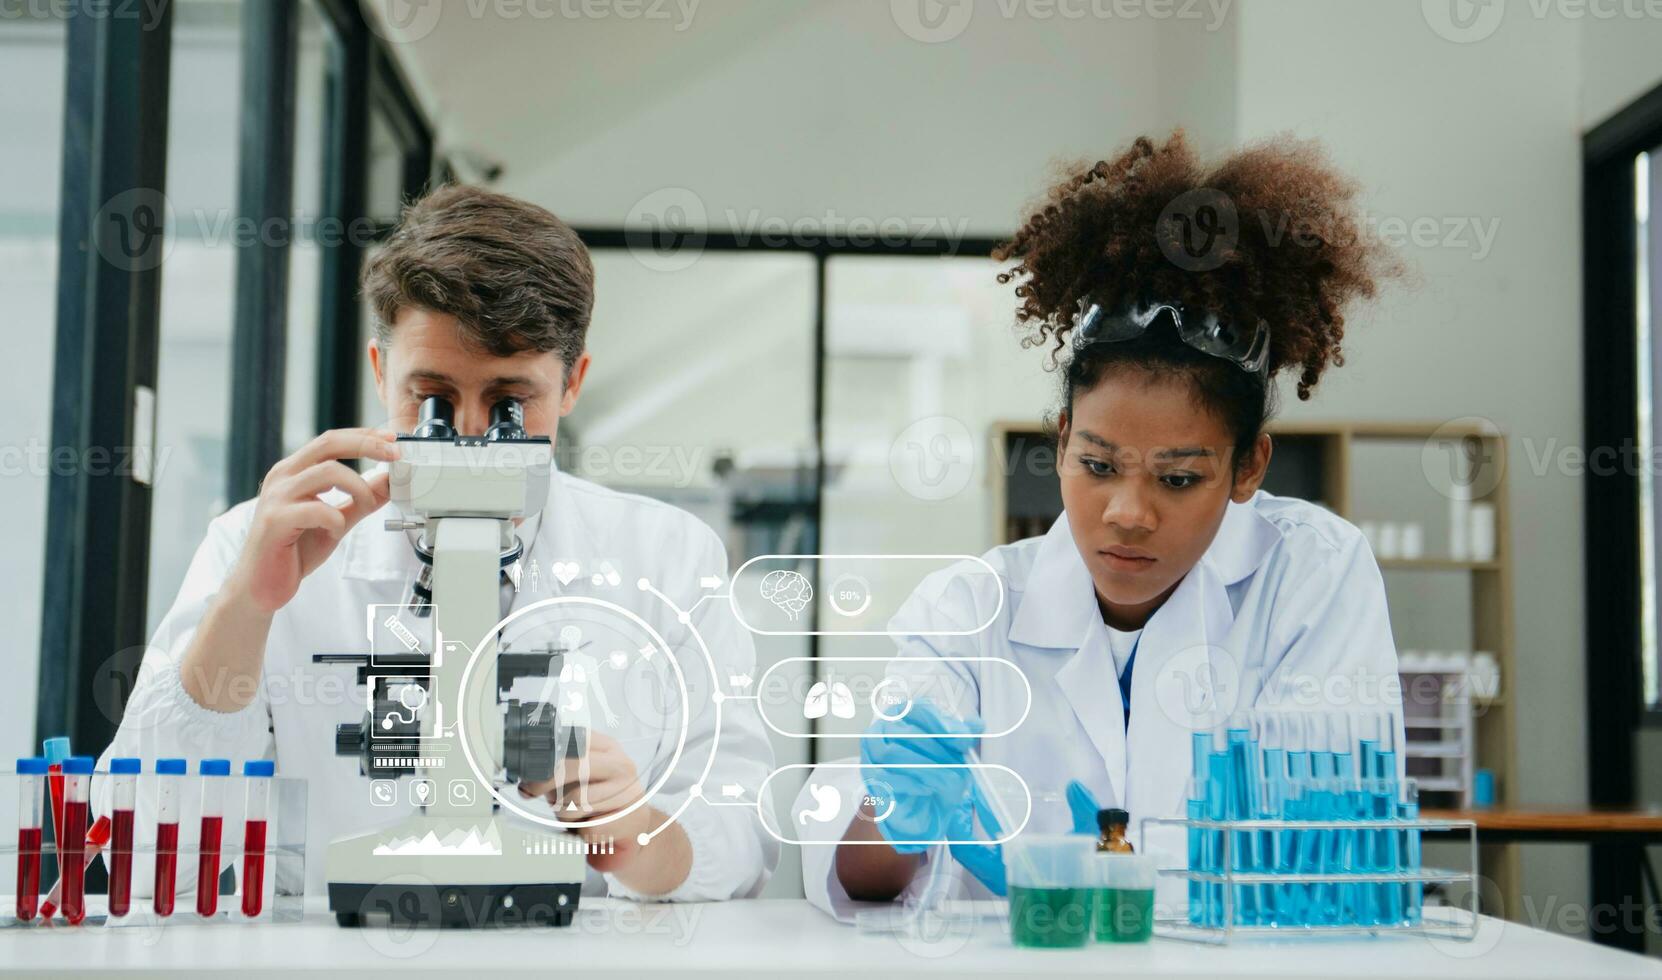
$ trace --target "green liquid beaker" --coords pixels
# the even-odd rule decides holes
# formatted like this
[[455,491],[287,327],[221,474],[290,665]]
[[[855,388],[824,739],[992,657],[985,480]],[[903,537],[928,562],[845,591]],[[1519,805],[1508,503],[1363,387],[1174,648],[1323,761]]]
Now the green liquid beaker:
[[1131,943],[1148,941],[1152,937],[1154,889],[1128,889],[1104,888],[1097,891],[1094,918],[1094,938],[1102,942]]
[[1093,934],[1098,941],[1120,943],[1146,942],[1151,938],[1154,924],[1154,890],[1156,867],[1152,859],[1141,855],[1111,853],[1098,855],[1094,858],[1096,907],[1093,918]]
[[1020,948],[1075,948],[1085,946],[1091,937],[1096,881],[1091,863],[1095,844],[1089,836],[1024,834],[1004,844],[1012,944]]
[[1092,890],[1085,888],[1028,888],[1013,886],[1008,889],[1010,908],[1009,912],[1012,941],[1015,946],[1034,948],[1064,948],[1085,946],[1090,937],[1093,903]]

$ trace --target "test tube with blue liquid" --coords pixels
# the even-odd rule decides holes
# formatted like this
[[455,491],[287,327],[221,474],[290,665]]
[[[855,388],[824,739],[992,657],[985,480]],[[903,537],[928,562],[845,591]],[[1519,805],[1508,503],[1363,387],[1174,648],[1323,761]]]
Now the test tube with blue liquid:
[[[1213,739],[1212,732],[1208,729],[1193,732],[1191,736],[1192,765],[1191,796],[1187,803],[1187,817],[1191,822],[1206,819],[1207,790]],[[1188,867],[1193,871],[1211,871],[1213,867],[1208,833],[1192,825],[1188,828]],[[1204,882],[1192,879],[1188,882],[1189,921],[1195,925],[1205,925],[1204,916],[1207,907]]]
[[[1376,759],[1376,793],[1374,803],[1374,820],[1395,820],[1399,812],[1399,783],[1397,770],[1396,733],[1396,718],[1387,710],[1381,717],[1379,750]],[[1405,908],[1407,901],[1404,886],[1399,884],[1387,884],[1381,887],[1376,911],[1378,924],[1388,924],[1399,919],[1398,910]],[[1375,831],[1381,847],[1376,859],[1381,870],[1399,872],[1403,870],[1398,834],[1395,830]]]

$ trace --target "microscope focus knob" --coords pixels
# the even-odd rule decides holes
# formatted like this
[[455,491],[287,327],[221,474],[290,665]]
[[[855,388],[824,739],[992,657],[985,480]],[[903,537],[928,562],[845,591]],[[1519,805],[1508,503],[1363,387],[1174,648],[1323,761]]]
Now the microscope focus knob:
[[353,757],[363,756],[366,732],[364,723],[345,723],[337,726],[335,734],[335,752],[336,756]]
[[552,778],[555,759],[555,710],[553,706],[537,702],[521,702],[509,699],[506,706],[504,737],[504,767],[510,780],[516,782],[541,782]]

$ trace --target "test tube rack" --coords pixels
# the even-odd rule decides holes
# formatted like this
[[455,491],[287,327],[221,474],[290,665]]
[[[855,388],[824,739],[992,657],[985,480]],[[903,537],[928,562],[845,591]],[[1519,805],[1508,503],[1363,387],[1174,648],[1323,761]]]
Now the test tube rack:
[[[129,913],[122,916],[109,915],[107,895],[87,895],[87,917],[78,925],[69,925],[60,913],[47,920],[37,914],[26,922],[17,918],[18,800],[22,785],[15,769],[0,770],[0,928],[63,930],[72,928],[195,925],[261,922],[288,923],[302,920],[306,874],[307,784],[303,778],[263,777],[271,783],[262,874],[264,882],[258,915],[250,917],[243,913],[242,889],[245,864],[242,777],[177,776],[180,802],[178,845],[170,851],[176,864],[175,897],[171,915],[158,915],[154,904],[154,886],[159,850],[155,842],[155,778],[148,770],[139,776],[139,830],[131,850],[133,878]],[[219,850],[218,881],[223,883],[229,870],[238,884],[235,893],[219,895],[213,915],[198,914],[195,884],[201,864],[199,841],[201,783],[204,778],[225,779],[228,785],[224,817],[226,831]],[[40,852],[39,898],[44,901],[61,870],[50,814],[42,821],[46,833]],[[91,863],[110,868],[113,842],[102,845],[102,856]],[[111,778],[107,771],[94,772],[95,794],[98,780]]]
[[[1179,905],[1157,901],[1154,930],[1157,937],[1218,945],[1253,939],[1291,940],[1348,935],[1413,935],[1465,943],[1476,937],[1480,919],[1474,911],[1456,906],[1424,906],[1413,900],[1413,910],[1367,922],[1347,922],[1340,916],[1329,916],[1335,921],[1289,923],[1286,918],[1259,912],[1266,907],[1263,896],[1337,895],[1347,886],[1398,887],[1406,905],[1429,885],[1464,886],[1460,891],[1474,900],[1479,888],[1477,833],[1474,821],[1405,818],[1331,821],[1259,819],[1227,820],[1149,817],[1139,824],[1145,849],[1150,838],[1173,839],[1173,830],[1211,836],[1217,872],[1166,863],[1157,868],[1160,879],[1186,881],[1191,902]],[[1465,835],[1458,850],[1470,858],[1462,869],[1409,866],[1393,871],[1347,870],[1324,873],[1235,870],[1261,862],[1236,859],[1265,840],[1301,840],[1307,834],[1371,833]],[[1191,905],[1197,896],[1208,907],[1200,914],[1194,914]]]

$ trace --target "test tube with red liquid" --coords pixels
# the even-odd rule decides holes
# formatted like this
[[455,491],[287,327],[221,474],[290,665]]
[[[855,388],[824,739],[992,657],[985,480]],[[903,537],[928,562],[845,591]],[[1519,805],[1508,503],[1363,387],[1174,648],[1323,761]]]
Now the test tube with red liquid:
[[[107,816],[99,816],[86,831],[82,850],[83,858],[82,864],[84,881],[84,874],[103,852],[105,845],[109,843],[111,832],[111,822]],[[64,886],[64,877],[60,872],[60,877],[39,905],[39,913],[42,919],[50,919],[55,914],[62,899],[62,890]]]
[[153,910],[158,917],[171,916],[175,904],[180,811],[180,798],[182,778],[187,772],[186,760],[179,758],[157,759],[155,766],[158,785],[158,800],[155,869],[153,895]]
[[63,820],[61,825],[62,837],[58,845],[58,859],[61,893],[61,906],[64,917],[70,924],[79,924],[86,915],[84,888],[86,836],[89,824],[91,777],[95,761],[89,756],[72,756],[62,763],[64,786]]
[[262,910],[266,859],[268,816],[274,764],[271,760],[250,760],[244,762],[243,773],[246,784],[245,828],[243,848],[242,900],[241,906],[244,917],[257,917]]
[[[48,764],[48,776],[49,802],[54,845],[62,839],[63,809],[63,785],[62,764],[71,754],[70,739],[60,736],[44,739],[43,744],[43,755]],[[40,912],[42,918],[51,919],[55,907],[50,903],[41,905]]]
[[216,915],[218,904],[218,887],[223,829],[226,782],[230,769],[229,759],[204,759],[199,762],[198,772],[201,777],[201,819],[198,852],[199,858],[196,892],[198,916],[209,917]]
[[43,835],[43,806],[46,793],[47,761],[43,757],[18,758],[16,768],[20,783],[20,797],[16,889],[16,918],[21,922],[29,922],[35,917],[39,897],[41,854]]
[[109,879],[108,888],[109,914],[117,917],[127,915],[130,909],[137,778],[141,768],[141,761],[136,758],[114,758],[109,761],[112,784],[111,805],[112,828],[109,858]]

